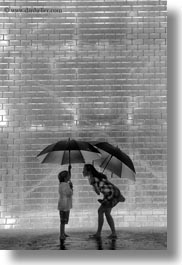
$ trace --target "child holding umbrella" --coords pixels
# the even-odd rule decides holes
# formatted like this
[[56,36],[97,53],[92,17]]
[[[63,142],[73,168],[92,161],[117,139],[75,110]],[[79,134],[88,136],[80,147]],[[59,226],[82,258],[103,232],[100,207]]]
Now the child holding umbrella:
[[59,193],[58,208],[60,216],[60,240],[64,240],[67,236],[65,232],[65,225],[68,224],[69,220],[70,209],[72,208],[72,204],[73,186],[71,180],[70,182],[71,174],[71,165],[69,165],[68,170],[69,171],[63,171],[58,174],[59,184]]

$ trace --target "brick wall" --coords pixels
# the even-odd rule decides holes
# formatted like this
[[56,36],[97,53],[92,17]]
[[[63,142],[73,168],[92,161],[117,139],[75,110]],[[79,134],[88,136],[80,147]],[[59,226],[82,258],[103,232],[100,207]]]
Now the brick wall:
[[[166,1],[160,0],[147,1],[137,0],[75,0],[55,1],[41,0],[19,1],[12,0],[0,2],[0,52],[1,56],[0,73],[0,228],[18,228],[53,227],[58,226],[59,221],[57,209],[58,189],[57,173],[61,170],[59,166],[40,164],[36,156],[46,145],[68,137],[86,140],[106,140],[113,144],[117,145],[133,159],[137,173],[135,185],[128,179],[111,178],[112,182],[118,185],[126,198],[126,202],[115,207],[113,214],[117,227],[138,226],[165,226],[167,221],[167,175],[166,100]],[[87,181],[82,175],[82,165],[74,165],[72,170],[74,189],[74,206],[70,218],[70,227],[95,227],[97,220],[96,216],[98,204],[97,199]],[[36,8],[34,12],[17,8]]]

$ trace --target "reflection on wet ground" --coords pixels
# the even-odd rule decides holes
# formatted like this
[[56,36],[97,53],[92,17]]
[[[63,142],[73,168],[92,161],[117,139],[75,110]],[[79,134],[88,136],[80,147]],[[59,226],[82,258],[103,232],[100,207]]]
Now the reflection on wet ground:
[[0,249],[21,250],[39,250],[43,249],[48,250],[123,250],[130,250],[134,249],[143,250],[141,249],[158,250],[167,249],[167,228],[127,228],[125,229],[120,229],[117,233],[117,239],[114,240],[109,238],[108,239],[109,231],[103,231],[102,236],[100,239],[89,238],[89,234],[94,231],[68,231],[70,236],[63,241],[59,242],[59,231],[55,230],[45,230],[47,229],[41,230],[0,230]]
[[[116,239],[110,239],[112,240],[108,241],[108,249],[111,250],[115,250],[116,248]],[[99,239],[95,239],[96,245],[96,249],[99,250],[103,250],[104,248],[103,247],[103,243],[101,238]]]
[[[104,250],[103,243],[103,239],[101,238],[97,239],[88,239],[87,245],[88,244],[90,247],[91,245],[94,247],[89,249],[101,250]],[[117,239],[112,239],[105,243],[107,245],[107,249],[110,250],[114,250],[116,249],[116,245]],[[69,246],[69,242],[66,242],[66,240],[60,240],[60,250],[66,250],[70,249]],[[92,242],[89,241],[92,240]]]

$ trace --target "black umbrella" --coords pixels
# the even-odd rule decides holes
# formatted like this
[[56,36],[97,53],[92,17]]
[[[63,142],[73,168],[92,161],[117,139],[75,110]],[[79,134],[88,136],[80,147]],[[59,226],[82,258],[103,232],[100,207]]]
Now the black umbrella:
[[106,142],[92,142],[92,144],[98,148],[101,154],[101,158],[95,161],[94,162],[104,169],[103,173],[105,169],[111,170],[110,171],[120,177],[123,177],[128,178],[135,181],[135,177],[136,173],[133,162],[132,161],[129,156],[118,148]]
[[85,141],[79,141],[72,139],[73,140],[67,139],[69,140],[63,140],[49,145],[44,149],[36,156],[40,157],[41,155],[42,159],[41,163],[50,163],[64,165],[64,164],[68,164],[70,165],[74,163],[86,163],[94,160],[99,158],[101,156],[100,153],[96,147],[95,147],[91,144]]

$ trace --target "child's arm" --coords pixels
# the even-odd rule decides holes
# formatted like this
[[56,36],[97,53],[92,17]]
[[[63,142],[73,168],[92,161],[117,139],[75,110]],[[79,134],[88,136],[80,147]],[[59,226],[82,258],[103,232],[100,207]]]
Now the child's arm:
[[[72,166],[70,164],[68,167],[68,173],[70,177],[71,180],[71,170]],[[68,182],[70,186],[70,187],[73,191],[73,185],[70,179],[69,182]]]
[[108,203],[107,202],[112,200],[114,196],[114,190],[113,186],[110,186],[110,194],[109,195],[105,195],[102,201],[102,205],[104,203]]
[[68,167],[68,172],[71,178],[71,170],[72,166],[70,164]]
[[114,190],[113,186],[109,187],[111,188],[110,191],[110,196],[109,194],[106,198],[107,200],[111,200],[114,196]]
[[97,183],[94,178],[90,178],[89,176],[88,181],[89,179],[89,184],[93,187],[94,191],[99,195],[100,195],[100,191],[98,187]]
[[73,184],[70,180],[68,183],[69,183],[71,189],[73,190]]
[[70,183],[67,183],[68,185],[66,189],[66,195],[67,197],[71,197],[73,194],[73,190],[70,186]]
[[100,191],[96,183],[92,185],[95,192],[99,195],[100,195]]

